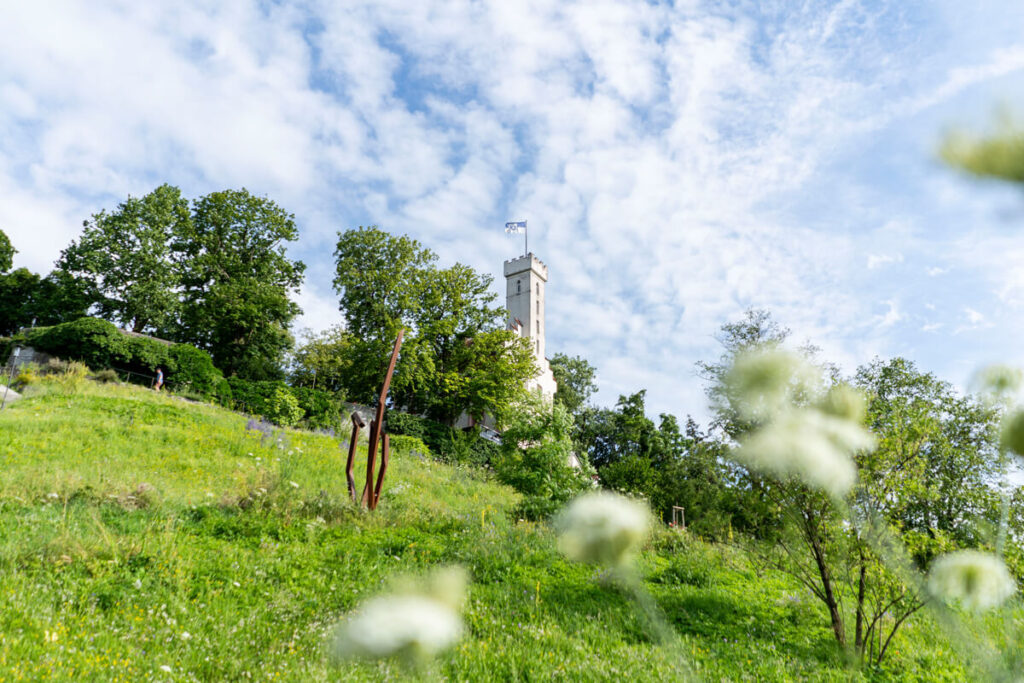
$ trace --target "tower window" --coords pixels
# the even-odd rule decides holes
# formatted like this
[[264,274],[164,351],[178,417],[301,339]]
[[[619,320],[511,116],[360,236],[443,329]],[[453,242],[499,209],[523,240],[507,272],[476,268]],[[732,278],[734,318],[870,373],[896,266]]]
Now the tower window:
[[540,329],[541,327],[539,319],[536,323],[537,333],[539,336],[540,334]]
[[515,293],[520,294],[521,292],[521,280],[517,280],[516,283],[516,288],[517,292]]
[[539,341],[538,339],[535,343],[536,351],[537,355],[538,354],[540,353],[539,346]]
[[540,313],[540,303],[539,299],[537,299],[536,304],[536,311],[539,316]]
[[539,299],[540,295],[540,286],[538,282],[536,285],[536,295]]

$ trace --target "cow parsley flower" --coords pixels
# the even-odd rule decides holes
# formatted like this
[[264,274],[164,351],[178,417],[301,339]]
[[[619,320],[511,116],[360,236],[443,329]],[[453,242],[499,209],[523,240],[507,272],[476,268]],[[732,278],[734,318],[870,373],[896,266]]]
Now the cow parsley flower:
[[828,391],[819,405],[820,409],[825,413],[857,424],[862,423],[866,415],[866,401],[862,392],[846,384],[837,384]]
[[462,635],[463,625],[460,616],[450,606],[428,597],[411,595],[395,595],[375,598],[365,603],[359,611],[338,628],[334,642],[334,652],[339,658],[354,657],[377,658],[396,656],[409,661],[420,661],[452,645]]
[[456,642],[462,634],[463,628],[460,612],[468,581],[467,573],[460,567],[446,567],[436,570],[428,576],[394,581],[391,594],[369,600],[335,630],[332,647],[333,655],[338,658],[360,657],[369,658],[397,657],[409,664],[418,664]]
[[739,354],[724,378],[726,388],[741,416],[749,420],[764,420],[791,405],[795,398],[821,391],[821,373],[800,355],[780,349],[770,348]]
[[737,458],[752,468],[782,477],[797,476],[810,486],[823,490],[837,497],[842,497],[851,489],[856,480],[856,468],[851,456],[856,451],[872,449],[875,445],[875,438],[860,424],[811,409],[793,409],[783,413],[742,440],[735,454]]
[[1024,410],[1017,409],[1005,416],[1002,421],[1000,440],[1001,446],[1006,450],[1015,454],[1024,456]]
[[980,393],[984,397],[1000,401],[1011,398],[1018,393],[1024,381],[1024,373],[1018,368],[1000,364],[994,364],[982,368],[976,372],[970,384],[973,391]]
[[943,555],[935,561],[929,573],[928,586],[933,594],[947,601],[959,601],[964,608],[973,611],[982,611],[998,606],[1016,592],[1016,584],[1002,560],[992,554],[971,550],[966,550]]
[[606,492],[595,492],[578,497],[561,512],[556,520],[556,527],[559,533],[559,546],[563,553],[571,559],[592,564],[601,564],[617,567],[625,563],[646,538],[650,525],[650,513],[645,505],[620,495]]

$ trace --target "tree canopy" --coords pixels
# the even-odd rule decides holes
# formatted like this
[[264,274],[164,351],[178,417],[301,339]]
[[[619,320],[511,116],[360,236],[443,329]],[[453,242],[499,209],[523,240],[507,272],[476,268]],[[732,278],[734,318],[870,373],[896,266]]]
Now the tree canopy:
[[181,278],[172,257],[172,241],[186,232],[191,218],[187,201],[178,188],[163,184],[141,198],[129,197],[112,212],[101,211],[85,222],[82,235],[63,251],[57,263],[57,269],[86,282],[98,296],[97,302],[101,316],[129,327],[134,332],[161,333],[173,322],[179,302],[177,290]]
[[302,311],[290,298],[302,284],[305,264],[287,257],[286,244],[298,238],[294,217],[268,198],[254,196],[244,189],[212,193],[194,202],[192,220],[184,224],[173,245],[179,265],[182,297],[178,339],[208,351],[225,374],[235,374],[252,379],[267,379],[280,377],[285,353],[293,344],[289,330],[292,319]]
[[532,353],[523,339],[505,329],[504,310],[495,305],[496,295],[490,290],[494,279],[460,263],[439,269],[435,253],[407,236],[395,236],[375,227],[362,227],[338,234],[334,283],[349,337],[346,390],[353,400],[367,402],[374,400],[389,357],[391,346],[399,329],[406,331],[392,386],[392,395],[397,405],[451,424],[465,411],[475,418],[502,413],[521,394],[525,380],[537,373]]

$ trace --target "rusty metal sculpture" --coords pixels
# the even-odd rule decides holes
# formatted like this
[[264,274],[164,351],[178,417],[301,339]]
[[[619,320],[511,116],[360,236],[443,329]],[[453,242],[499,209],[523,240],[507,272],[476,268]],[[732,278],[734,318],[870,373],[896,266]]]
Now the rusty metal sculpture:
[[[399,330],[378,401],[374,419],[370,422],[368,438],[366,479],[361,498],[357,496],[353,469],[357,443],[360,429],[367,426],[357,412],[353,412],[351,417],[353,424],[352,436],[350,442],[346,470],[349,493],[354,501],[373,511],[377,506],[390,456],[390,442],[389,435],[383,432],[386,400],[403,337],[403,330]],[[379,473],[374,483],[374,474],[378,447],[381,448],[381,464]]]

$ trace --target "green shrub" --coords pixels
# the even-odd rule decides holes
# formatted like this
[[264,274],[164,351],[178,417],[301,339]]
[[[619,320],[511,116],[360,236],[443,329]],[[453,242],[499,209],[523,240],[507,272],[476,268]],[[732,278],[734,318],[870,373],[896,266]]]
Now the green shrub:
[[312,389],[305,387],[289,387],[290,392],[294,395],[304,413],[304,420],[311,429],[339,429],[342,421],[342,401],[340,396],[330,392]]
[[303,411],[295,397],[286,386],[278,386],[267,401],[268,412],[263,416],[281,426],[289,427],[297,425],[303,416]]
[[418,453],[426,457],[431,457],[431,452],[428,446],[422,440],[417,437],[400,435],[390,435],[390,447],[392,451],[407,454]]
[[82,383],[89,374],[89,368],[83,363],[76,361],[62,361],[58,359],[51,359],[47,365],[47,370],[45,381],[56,387],[61,394],[69,396],[77,393]]
[[92,380],[102,383],[110,383],[119,381],[119,377],[115,371],[111,369],[104,369],[97,372],[92,375]]
[[428,447],[436,459],[443,462],[469,464],[480,466],[489,464],[498,451],[497,445],[480,437],[475,430],[461,431],[426,418],[399,412],[389,412],[387,416],[387,429],[388,433],[418,438]]
[[219,400],[224,389],[230,394],[230,389],[225,382],[222,373],[215,367],[209,354],[188,344],[176,344],[171,346],[168,353],[167,370],[168,380],[174,388],[182,387],[202,396],[207,397],[215,397]]
[[269,410],[268,400],[277,386],[284,386],[283,382],[257,382],[234,377],[227,379],[231,395],[231,407],[255,415],[266,416]]
[[15,390],[19,390],[23,388],[39,381],[41,376],[39,371],[39,367],[34,363],[30,363],[20,367],[11,385]]
[[520,514],[530,519],[541,519],[581,492],[590,488],[592,470],[585,462],[583,467],[576,468],[569,464],[573,449],[571,436],[572,418],[560,403],[552,405],[537,397],[530,396],[510,411],[504,433],[503,444],[493,463],[499,481],[511,486],[525,496]]

